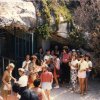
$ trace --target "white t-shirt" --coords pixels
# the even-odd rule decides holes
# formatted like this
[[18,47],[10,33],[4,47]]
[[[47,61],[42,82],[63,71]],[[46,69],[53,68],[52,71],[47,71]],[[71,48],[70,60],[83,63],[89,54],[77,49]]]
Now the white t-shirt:
[[78,60],[76,59],[77,60],[72,60],[71,63],[71,69],[78,69],[73,66],[77,66],[75,65],[78,64]]
[[[25,61],[22,63],[22,68],[24,68],[25,69],[25,71],[28,71],[28,66],[29,66],[29,64],[31,61],[29,60],[29,61]],[[27,66],[25,67],[25,65]],[[27,64],[27,65],[26,64]],[[24,67],[25,67],[25,68]]]
[[24,75],[22,75],[19,79],[18,83],[20,86],[21,87],[26,87],[28,83],[28,76]]
[[83,62],[79,61],[79,71],[83,70],[87,70],[85,69],[89,68],[88,63],[84,60]]
[[[91,61],[86,62],[88,63],[88,66],[92,68],[93,66]],[[90,71],[91,71],[91,69],[87,70]]]
[[45,60],[49,60],[53,57],[50,55],[45,55],[44,58],[44,62]]

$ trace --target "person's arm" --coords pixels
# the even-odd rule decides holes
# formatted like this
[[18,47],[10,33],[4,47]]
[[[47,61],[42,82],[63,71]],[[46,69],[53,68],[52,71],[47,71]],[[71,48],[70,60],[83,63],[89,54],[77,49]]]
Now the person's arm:
[[78,61],[76,61],[76,64],[72,67],[77,68],[78,68]]
[[89,69],[92,70],[93,66],[92,62],[90,61],[89,65]]
[[27,66],[28,64],[25,60],[22,65],[22,69],[23,67],[25,69]]
[[53,74],[51,72],[51,83],[53,83]]
[[77,68],[78,68],[78,64],[77,64],[72,67]]
[[15,80],[13,81],[16,82],[16,78],[14,78],[11,74],[11,79]]
[[42,83],[42,79],[43,71],[40,76],[40,79]]

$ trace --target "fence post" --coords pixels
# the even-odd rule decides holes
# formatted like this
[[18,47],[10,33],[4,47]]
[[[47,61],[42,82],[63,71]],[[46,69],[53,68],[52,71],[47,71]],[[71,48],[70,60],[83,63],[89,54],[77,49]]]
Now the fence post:
[[5,65],[4,62],[4,58],[2,58],[3,70],[4,73],[4,69]]
[[9,64],[11,62],[9,58],[8,63]]

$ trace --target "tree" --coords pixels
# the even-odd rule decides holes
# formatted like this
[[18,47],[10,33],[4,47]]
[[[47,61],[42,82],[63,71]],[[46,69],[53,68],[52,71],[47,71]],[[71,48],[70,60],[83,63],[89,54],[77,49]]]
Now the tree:
[[85,34],[85,32],[91,33],[89,34],[90,40],[89,38],[90,44],[89,46],[94,50],[96,55],[98,55],[99,58],[100,56],[100,8],[99,4],[100,6],[100,1],[98,0],[80,0],[79,3],[80,1],[80,6],[76,6],[78,7],[74,9],[74,16],[73,16],[75,24],[79,26],[79,28],[81,28]]

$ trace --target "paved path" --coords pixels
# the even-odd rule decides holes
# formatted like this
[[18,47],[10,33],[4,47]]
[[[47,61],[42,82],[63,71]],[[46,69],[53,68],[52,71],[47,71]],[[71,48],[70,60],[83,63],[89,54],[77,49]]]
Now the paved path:
[[70,93],[72,92],[68,89],[70,88],[62,87],[58,89],[53,89],[51,92],[52,100],[100,100],[100,81],[92,81],[88,84],[90,84],[88,94],[87,94],[83,96],[81,96],[80,94],[74,93]]

